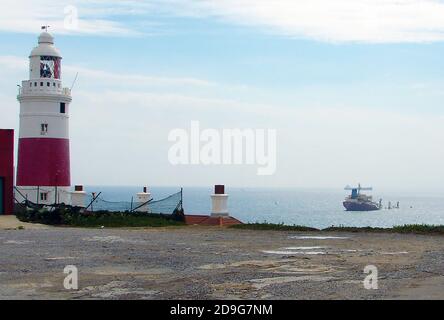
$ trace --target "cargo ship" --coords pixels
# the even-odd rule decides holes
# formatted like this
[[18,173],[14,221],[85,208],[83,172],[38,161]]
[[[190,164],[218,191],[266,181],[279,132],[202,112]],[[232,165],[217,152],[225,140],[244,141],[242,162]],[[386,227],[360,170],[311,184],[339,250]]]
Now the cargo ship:
[[347,196],[343,203],[344,208],[345,207],[346,211],[369,211],[380,210],[382,207],[382,200],[379,201],[379,203],[374,202],[371,196],[361,193],[361,191],[371,191],[373,187],[362,187],[359,183],[358,187],[353,187],[347,186],[343,189],[347,190],[351,190],[351,195]]

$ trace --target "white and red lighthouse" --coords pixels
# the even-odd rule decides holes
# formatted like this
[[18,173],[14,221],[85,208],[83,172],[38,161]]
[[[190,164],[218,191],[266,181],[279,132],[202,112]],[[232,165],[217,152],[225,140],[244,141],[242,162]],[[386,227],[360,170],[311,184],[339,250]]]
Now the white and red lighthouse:
[[63,87],[61,79],[61,55],[59,51],[54,45],[54,38],[46,30],[38,37],[38,46],[33,49],[30,55],[29,74],[29,80],[23,80],[18,97],[20,104],[20,121],[18,155],[17,176],[16,184],[19,191],[15,196],[23,201],[25,197],[32,202],[45,204],[60,203],[70,203],[70,169],[69,124],[69,105],[72,99],[70,89]]

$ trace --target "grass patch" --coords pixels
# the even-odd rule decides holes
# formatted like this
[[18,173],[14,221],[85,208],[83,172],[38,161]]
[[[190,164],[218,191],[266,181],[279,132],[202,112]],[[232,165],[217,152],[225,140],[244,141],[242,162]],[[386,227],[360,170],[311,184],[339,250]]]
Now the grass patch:
[[327,228],[322,229],[322,231],[331,232],[353,232],[351,233],[360,232],[390,232],[390,228],[370,227],[369,226],[365,227],[356,227],[336,226],[332,226]]
[[69,225],[72,226],[79,227],[94,228],[103,226],[108,228],[129,227],[160,227],[177,226],[181,226],[186,225],[182,222],[173,220],[157,216],[140,216],[120,215],[115,214],[107,216],[97,216],[85,217],[81,216],[73,219],[72,220]]
[[409,225],[395,226],[392,228],[368,227],[358,227],[336,226],[320,229],[296,225],[292,225],[276,224],[264,222],[265,223],[253,223],[229,226],[229,228],[251,230],[269,230],[284,231],[321,232],[349,232],[356,233],[360,232],[389,233],[420,234],[427,234],[444,235],[444,225],[423,225],[415,224]]
[[413,225],[409,225],[397,226],[393,227],[394,232],[401,233],[406,233],[427,234],[437,234],[444,235],[444,225],[427,225],[411,224]]

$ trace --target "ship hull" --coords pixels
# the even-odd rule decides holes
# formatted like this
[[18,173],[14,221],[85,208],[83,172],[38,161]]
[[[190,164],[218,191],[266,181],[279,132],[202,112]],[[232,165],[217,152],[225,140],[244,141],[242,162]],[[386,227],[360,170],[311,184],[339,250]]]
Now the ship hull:
[[344,201],[343,204],[347,212],[348,211],[373,211],[378,210],[380,209],[378,205],[378,204],[371,202],[360,202]]

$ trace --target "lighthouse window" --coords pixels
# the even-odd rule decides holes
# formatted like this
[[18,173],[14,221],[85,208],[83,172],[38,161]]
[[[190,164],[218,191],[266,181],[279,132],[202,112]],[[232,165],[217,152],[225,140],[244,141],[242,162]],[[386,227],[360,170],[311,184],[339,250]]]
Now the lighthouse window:
[[48,131],[48,124],[43,123],[42,125],[41,123],[41,135],[46,135]]
[[43,82],[40,82],[40,86],[43,86]]
[[37,87],[37,82],[34,82],[34,86]]
[[49,78],[60,79],[61,67],[61,58],[57,57],[49,56],[41,56],[40,59],[40,77],[43,78]]
[[48,193],[40,193],[40,200],[43,201],[47,201],[48,197]]
[[62,114],[66,113],[66,107],[65,103],[60,103],[60,113],[64,113]]
[[47,87],[50,87],[50,82],[47,82]]

